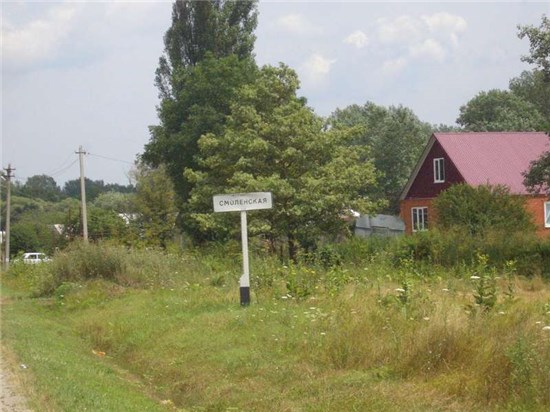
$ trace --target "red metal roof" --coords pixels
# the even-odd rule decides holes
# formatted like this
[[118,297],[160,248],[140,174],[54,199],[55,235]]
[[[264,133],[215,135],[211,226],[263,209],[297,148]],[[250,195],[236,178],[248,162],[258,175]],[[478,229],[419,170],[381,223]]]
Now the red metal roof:
[[434,137],[441,145],[468,184],[473,185],[489,184],[493,185],[500,184],[508,186],[513,194],[528,194],[523,184],[523,173],[529,169],[530,162],[537,159],[546,151],[550,150],[550,137],[544,132],[472,132],[470,133],[435,133]]

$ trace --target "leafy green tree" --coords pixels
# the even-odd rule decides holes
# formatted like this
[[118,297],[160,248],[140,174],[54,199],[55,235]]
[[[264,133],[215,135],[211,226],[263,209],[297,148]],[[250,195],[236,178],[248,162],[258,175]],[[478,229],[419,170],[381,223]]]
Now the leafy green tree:
[[[524,184],[529,191],[537,194],[542,193],[546,193],[550,195],[550,150],[544,153],[536,160],[531,163],[529,170],[524,173]],[[550,136],[549,141],[550,143]]]
[[482,185],[475,187],[465,184],[456,184],[442,192],[433,202],[436,216],[436,225],[442,229],[459,228],[466,231],[473,235],[485,234],[489,230],[504,231],[510,233],[520,231],[532,231],[534,227],[530,215],[524,207],[524,199],[519,196],[513,196],[505,185]]
[[465,105],[460,108],[460,114],[456,122],[467,130],[479,132],[486,131],[534,131],[541,130],[544,123],[544,119],[543,114],[539,113],[535,105],[508,91],[497,90],[495,89],[488,92],[481,92],[473,98]]
[[111,191],[102,193],[94,200],[93,205],[97,207],[105,210],[112,211],[119,213],[133,213],[135,209],[135,193],[123,193]]
[[550,80],[545,80],[544,74],[540,71],[534,71],[525,71],[518,77],[511,79],[509,85],[510,90],[513,94],[530,103],[534,106],[539,113],[543,116],[544,119],[543,130],[550,130]]
[[377,183],[368,189],[368,195],[375,198],[388,200],[387,213],[399,213],[399,195],[432,132],[432,126],[419,120],[417,116],[409,109],[402,106],[392,106],[388,107],[378,106],[371,102],[367,102],[364,106],[352,105],[344,109],[339,109],[334,112],[329,119],[329,124],[337,129],[355,128],[352,144],[364,145],[370,148],[370,156],[378,172]]
[[22,196],[50,201],[54,202],[60,200],[62,194],[60,188],[52,177],[45,175],[34,175],[36,176],[29,177],[26,182],[22,187],[20,192]]
[[537,66],[537,69],[543,73],[546,81],[550,81],[550,19],[545,15],[543,15],[541,24],[538,28],[531,25],[522,25],[518,26],[519,31],[517,36],[521,39],[528,37],[530,44],[530,54],[521,58],[521,60]]
[[271,191],[274,197],[275,208],[253,214],[250,227],[251,233],[265,233],[274,242],[278,240],[288,242],[289,257],[296,258],[298,243],[307,244],[315,241],[322,235],[334,235],[342,232],[345,223],[341,217],[352,208],[367,214],[375,209],[374,203],[359,194],[375,182],[374,166],[367,159],[367,149],[361,145],[350,146],[353,135],[347,131],[333,130],[326,131],[322,122],[296,93],[299,83],[296,73],[284,65],[262,68],[254,84],[244,86],[232,106],[226,129],[220,134],[206,134],[199,141],[199,154],[200,170],[186,169],[184,174],[194,185],[185,217],[193,222],[201,233],[211,237],[230,231],[226,223],[236,217],[229,214],[212,214],[212,195],[220,193]]
[[[91,202],[95,200],[100,194],[106,191],[105,186],[103,180],[98,180],[94,181],[85,177],[86,200]],[[73,179],[75,180],[70,180],[65,183],[63,188],[63,192],[66,196],[71,197],[76,199],[80,199],[81,195],[81,186],[80,179]]]
[[173,4],[172,24],[164,38],[165,50],[156,73],[156,82],[161,100],[158,112],[160,124],[150,128],[151,136],[142,156],[142,161],[154,167],[165,166],[181,203],[186,202],[192,186],[182,173],[185,168],[198,168],[195,158],[198,151],[197,142],[201,135],[209,132],[220,133],[237,89],[252,81],[256,68],[252,54],[255,38],[253,32],[257,23],[256,1],[238,1],[216,0],[200,1],[178,0]]
[[[88,226],[88,238],[95,241],[105,239],[125,240],[127,234],[129,230],[124,221],[115,211],[107,210],[92,205],[87,208]],[[70,210],[66,217],[64,224],[64,234],[72,239],[80,236],[82,232],[80,208]]]
[[138,224],[144,240],[149,244],[166,248],[168,241],[174,237],[177,212],[175,200],[175,194],[172,182],[163,167],[152,169],[141,164],[135,172],[136,183],[135,209],[138,215],[136,223]]

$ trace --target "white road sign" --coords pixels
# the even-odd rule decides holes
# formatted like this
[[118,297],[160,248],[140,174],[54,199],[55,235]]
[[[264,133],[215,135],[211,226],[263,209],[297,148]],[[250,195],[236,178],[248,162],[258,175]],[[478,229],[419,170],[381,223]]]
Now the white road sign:
[[234,194],[214,195],[213,198],[214,212],[228,212],[243,211],[263,209],[272,209],[272,192],[253,192],[251,193],[242,193]]

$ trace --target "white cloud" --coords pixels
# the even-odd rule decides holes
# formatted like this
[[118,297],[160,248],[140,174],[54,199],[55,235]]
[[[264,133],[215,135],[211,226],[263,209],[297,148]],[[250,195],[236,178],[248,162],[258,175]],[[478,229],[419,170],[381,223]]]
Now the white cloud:
[[344,42],[352,45],[359,49],[360,49],[368,45],[368,39],[367,35],[363,32],[359,30],[356,30],[344,39]]
[[444,12],[418,16],[402,15],[392,20],[388,19],[378,19],[377,26],[378,41],[383,44],[390,44],[394,47],[388,51],[394,55],[389,67],[398,62],[398,58],[417,58],[428,59],[440,62],[444,61],[452,52],[458,49],[460,42],[460,36],[468,29],[468,24],[463,17]]
[[402,72],[406,67],[408,63],[407,59],[401,57],[399,58],[385,61],[383,64],[382,69],[382,73],[386,75],[396,75]]
[[422,22],[418,19],[412,16],[404,15],[397,18],[391,21],[387,19],[378,19],[378,35],[381,41],[385,43],[397,43],[414,41],[421,37],[424,30]]
[[443,61],[445,58],[447,53],[446,52],[439,42],[430,38],[423,41],[422,43],[413,45],[410,48],[410,56],[417,58],[431,58],[438,61]]
[[282,17],[278,19],[277,24],[285,30],[292,33],[297,34],[318,34],[322,32],[321,28],[315,26],[309,21],[300,14],[290,14]]
[[422,16],[422,20],[427,24],[428,28],[432,31],[442,31],[450,34],[461,33],[467,29],[468,25],[465,19],[460,16],[454,15],[445,12],[442,12],[427,16]]
[[335,60],[328,59],[321,55],[316,53],[310,56],[307,61],[304,62],[300,68],[304,78],[306,82],[316,84],[323,82],[327,78],[330,73],[332,64],[333,64],[337,61]]
[[32,63],[48,58],[55,54],[63,41],[70,32],[74,24],[75,8],[72,4],[64,4],[51,9],[44,17],[33,20],[23,25],[17,27],[5,21],[2,28],[2,35],[3,39],[2,50],[4,58],[8,64],[17,65]]

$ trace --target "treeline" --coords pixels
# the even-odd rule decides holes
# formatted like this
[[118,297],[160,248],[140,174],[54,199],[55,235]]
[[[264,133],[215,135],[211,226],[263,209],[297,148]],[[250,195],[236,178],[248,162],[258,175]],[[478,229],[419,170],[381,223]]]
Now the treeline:
[[[65,182],[62,188],[58,185],[54,178],[43,173],[42,175],[35,175],[30,177],[23,183],[15,181],[12,187],[12,192],[15,196],[19,196],[53,202],[56,202],[66,198],[72,198],[79,199],[81,195],[81,184],[80,179],[75,179]],[[123,185],[110,183],[106,184],[103,180],[93,180],[85,178],[86,198],[91,201],[95,200],[100,194],[109,192],[126,193],[130,193],[135,192],[135,187],[133,184]]]
[[[299,95],[300,81],[296,71],[282,63],[277,66],[258,66],[253,53],[257,20],[257,1],[201,1],[177,0],[173,6],[172,23],[164,37],[165,50],[160,58],[155,80],[161,101],[158,107],[159,124],[150,127],[151,137],[139,159],[136,185],[122,186],[86,181],[87,198],[98,212],[91,211],[91,228],[97,222],[96,238],[114,236],[128,243],[140,242],[164,248],[177,235],[182,234],[192,242],[223,241],[240,236],[235,215],[212,213],[212,196],[216,194],[261,191],[272,191],[276,208],[250,214],[249,233],[263,236],[269,248],[279,251],[294,259],[298,252],[314,249],[320,240],[330,241],[349,234],[347,219],[355,210],[365,215],[379,212],[398,214],[400,193],[431,134],[435,131],[517,131],[550,130],[550,20],[543,15],[540,27],[524,26],[518,27],[518,36],[530,40],[530,53],[521,59],[535,67],[510,80],[509,90],[482,91],[461,107],[456,126],[430,124],[420,120],[410,108],[399,105],[384,107],[371,102],[335,110],[328,118],[319,117],[307,104],[307,99]],[[66,220],[67,235],[77,235],[78,226],[68,224],[80,213],[77,206],[65,207],[80,196],[80,181],[68,181],[61,190],[50,176],[35,176],[13,191],[18,197],[51,202],[66,211],[45,220],[50,224]],[[545,154],[528,176],[531,188],[544,188],[549,176],[550,154]],[[109,219],[99,218],[100,212],[133,215],[129,224],[117,216],[116,225],[108,225]],[[37,216],[28,201],[21,209],[21,215]]]

